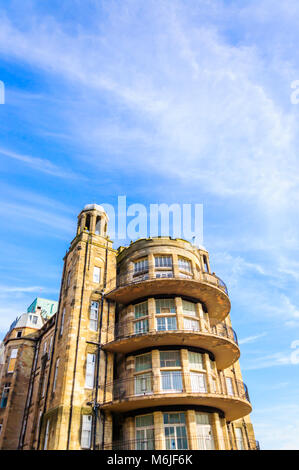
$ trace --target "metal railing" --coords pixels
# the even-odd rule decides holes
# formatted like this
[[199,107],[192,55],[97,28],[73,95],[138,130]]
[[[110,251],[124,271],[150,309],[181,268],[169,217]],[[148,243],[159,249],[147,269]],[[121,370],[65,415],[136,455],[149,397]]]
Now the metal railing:
[[[119,322],[107,328],[103,327],[103,332],[108,333],[112,336],[108,342],[120,340],[133,337],[155,334],[166,333],[176,333],[193,334],[195,333],[200,334],[202,331],[198,323],[198,328],[177,328],[169,329],[155,328],[153,329],[149,327],[147,316],[141,318],[124,321]],[[211,334],[229,339],[238,345],[238,341],[236,333],[231,327],[224,324],[224,323],[220,323],[212,327],[207,331],[203,331],[203,333]],[[192,318],[194,320],[200,320],[196,317]]]
[[185,373],[178,371],[164,371],[161,368],[161,375],[155,375],[151,372],[147,372],[136,375],[132,377],[121,379],[117,379],[107,384],[105,388],[105,402],[109,403],[113,401],[120,401],[135,397],[142,397],[172,393],[183,393],[204,395],[209,394],[228,396],[245,400],[250,402],[247,386],[241,381],[236,379],[232,379],[232,386],[230,390],[227,389],[227,385],[220,380],[218,384],[215,384],[215,390],[208,390],[206,381],[207,373],[199,373],[203,378],[196,374],[189,373]]
[[206,283],[218,287],[228,295],[227,285],[216,275],[201,271],[194,272],[185,270],[179,265],[173,265],[166,267],[155,267],[153,273],[148,270],[144,271],[135,271],[131,269],[117,275],[116,277],[109,280],[106,285],[107,291],[112,291],[118,288],[150,280],[159,279],[177,279],[184,280],[188,279]]
[[211,437],[204,437],[196,435],[190,435],[178,438],[157,437],[158,433],[163,435],[165,431],[165,428],[155,428],[153,430],[153,434],[151,438],[135,439],[119,439],[105,444],[100,447],[101,450],[190,450],[191,448],[194,450],[261,450],[258,441],[252,440],[242,442],[242,446],[238,446],[234,445],[232,449],[231,442],[228,440],[223,438],[219,439]]

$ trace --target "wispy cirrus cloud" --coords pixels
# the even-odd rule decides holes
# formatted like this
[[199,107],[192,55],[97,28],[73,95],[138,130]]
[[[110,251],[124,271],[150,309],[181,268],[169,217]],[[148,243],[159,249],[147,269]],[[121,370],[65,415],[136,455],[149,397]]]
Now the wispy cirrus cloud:
[[267,335],[267,332],[262,333],[257,335],[249,336],[248,337],[239,339],[238,342],[241,346],[243,344],[252,343],[263,337]]
[[0,148],[0,155],[4,156],[10,159],[16,160],[24,164],[34,170],[53,176],[60,178],[67,179],[82,179],[81,176],[74,173],[70,170],[65,170],[54,164],[49,160],[45,158],[39,158],[21,154],[20,153],[16,153],[6,149]]

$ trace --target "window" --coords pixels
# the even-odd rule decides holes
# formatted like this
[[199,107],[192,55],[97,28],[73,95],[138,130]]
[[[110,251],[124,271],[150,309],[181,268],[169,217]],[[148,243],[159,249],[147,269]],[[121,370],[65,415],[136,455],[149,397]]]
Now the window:
[[134,309],[135,317],[136,319],[142,317],[147,316],[148,314],[148,305],[147,300],[146,302],[140,303],[136,305],[135,305]]
[[93,272],[93,282],[96,283],[100,283],[100,277],[101,269],[98,267],[94,267]]
[[67,285],[66,283],[67,289],[70,285],[71,275],[71,271],[69,271],[67,277]]
[[191,390],[196,393],[205,393],[207,392],[206,379],[205,374],[194,372],[190,372]]
[[55,392],[57,383],[58,370],[59,366],[59,358],[57,358],[56,363],[54,375],[53,386],[53,392]]
[[0,424],[0,435],[1,437],[2,429],[2,424]]
[[154,419],[152,414],[148,415],[140,416],[135,417],[136,442],[136,450],[155,450],[154,433]]
[[164,413],[163,415],[166,446],[166,450],[188,449],[188,445],[186,425],[185,413]]
[[160,354],[160,367],[181,367],[180,351],[161,351]]
[[162,390],[165,391],[183,391],[182,376],[181,371],[163,371],[161,372],[162,384]]
[[8,366],[7,373],[13,373],[15,368],[16,360],[18,351],[17,347],[16,349],[12,349],[11,352]]
[[135,334],[140,334],[148,332],[149,328],[149,324],[148,319],[142,319],[144,320],[140,320],[136,322],[135,323]]
[[98,320],[99,306],[99,302],[93,301],[91,302],[90,313],[90,317],[89,328],[94,331],[97,331],[98,329]]
[[81,439],[81,448],[86,449],[90,449],[91,445],[91,440],[92,420],[92,415],[82,415],[82,420]]
[[9,394],[10,389],[10,385],[9,383],[5,383],[2,394],[1,400],[1,404],[0,408],[6,408]]
[[189,368],[192,369],[204,369],[203,355],[200,353],[188,351],[189,363]]
[[32,320],[31,318],[32,324],[36,325],[38,320],[38,316],[34,315],[32,315]]
[[95,354],[87,354],[86,368],[85,387],[88,388],[93,388],[94,384],[95,363]]
[[147,394],[152,392],[152,374],[150,373],[146,373],[144,374],[140,374],[135,376],[135,395],[140,395]]
[[98,216],[96,219],[96,221],[95,234],[100,235],[101,231],[101,217]]
[[46,343],[45,341],[43,350],[43,354],[44,356],[47,352],[47,342]]
[[137,372],[145,370],[150,369],[152,368],[152,364],[151,353],[147,353],[149,354],[144,354],[136,357],[135,360],[135,371]]
[[46,379],[46,375],[44,375],[42,379],[42,391],[41,396],[43,399],[45,395]]
[[22,331],[23,330],[17,332],[17,338],[20,338],[22,335]]
[[49,349],[48,354],[48,359],[50,359],[51,351],[52,353],[53,340],[53,336],[51,336],[50,341]]
[[244,442],[243,437],[243,433],[241,428],[235,428],[235,432],[237,448],[239,450],[245,450]]
[[196,304],[192,302],[184,300],[182,302],[183,314],[186,315],[190,316],[197,317]]
[[172,278],[173,276],[173,271],[171,270],[166,270],[156,273],[156,278]]
[[177,325],[176,318],[175,316],[170,316],[166,317],[158,317],[157,320],[157,329],[158,331],[175,330],[177,329]]
[[62,336],[64,328],[65,312],[65,308],[63,308],[62,316],[61,320],[60,331],[60,336]]
[[207,258],[204,254],[203,256],[204,271],[206,272],[209,272],[207,260]]
[[198,450],[214,450],[215,446],[214,445],[214,441],[211,423],[209,414],[207,413],[196,412],[196,426],[197,430]]
[[198,320],[194,320],[189,318],[185,318],[184,316],[184,330],[196,331],[200,331],[200,327],[199,322]]
[[191,261],[188,260],[184,258],[179,257],[178,259],[179,269],[182,270],[187,271],[191,273],[192,271],[191,265]]
[[156,299],[156,312],[157,314],[166,313],[176,313],[175,302],[175,300],[173,299]]
[[48,446],[49,433],[50,421],[51,420],[47,420],[46,428],[45,433],[44,446],[44,450],[47,450]]
[[148,259],[146,258],[142,258],[144,259],[139,260],[134,263],[134,272],[135,274],[143,272],[147,272],[148,270]]
[[234,395],[233,385],[232,378],[226,377],[226,381],[227,393],[229,395]]
[[155,267],[172,267],[172,256],[167,255],[165,256],[159,256],[155,257]]

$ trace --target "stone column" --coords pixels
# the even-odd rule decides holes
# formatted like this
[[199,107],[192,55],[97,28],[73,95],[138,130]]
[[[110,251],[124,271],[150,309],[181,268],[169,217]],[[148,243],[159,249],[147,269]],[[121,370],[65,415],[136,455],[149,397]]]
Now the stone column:
[[149,330],[150,332],[154,332],[156,330],[155,319],[156,307],[154,298],[149,298],[148,301],[148,312]]
[[165,439],[164,427],[163,418],[163,413],[161,412],[154,412],[153,415],[154,415],[155,441],[155,450],[165,450],[166,446]]
[[179,273],[178,260],[178,255],[175,253],[172,254],[173,264],[173,274],[175,278],[179,277]]
[[191,450],[198,450],[197,435],[196,418],[194,410],[187,410],[186,414],[187,416],[187,421],[186,423],[189,448]]
[[183,378],[182,376],[183,385],[183,389],[184,393],[191,393],[191,385],[190,376],[189,363],[188,350],[184,349],[181,349],[181,354],[182,370]]
[[182,301],[181,297],[176,297],[175,299],[175,303],[177,318],[177,329],[182,331],[183,329],[184,331],[184,323],[183,314]]
[[154,254],[150,253],[148,255],[149,276],[149,279],[154,279],[155,277],[155,265]]
[[204,355],[204,366],[206,371],[207,387],[207,392],[209,393],[213,393],[213,387],[211,373],[211,367],[209,355],[206,352]]
[[153,382],[153,392],[155,393],[159,393],[161,389],[161,385],[160,366],[160,358],[159,351],[157,350],[153,350],[152,353],[152,362]]

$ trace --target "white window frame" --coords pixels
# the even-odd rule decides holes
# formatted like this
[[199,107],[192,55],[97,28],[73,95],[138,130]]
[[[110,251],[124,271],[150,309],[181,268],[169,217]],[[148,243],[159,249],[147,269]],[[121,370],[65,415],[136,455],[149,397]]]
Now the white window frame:
[[[90,316],[89,325],[89,329],[93,331],[98,331],[98,327],[99,311],[99,302],[95,301],[91,301],[90,310]],[[96,304],[96,308],[95,306]]]
[[[175,315],[171,316],[160,316],[156,318],[156,325],[157,331],[176,331],[177,329],[177,320]],[[168,327],[172,325],[169,324],[174,321],[175,323],[175,327],[173,328]],[[163,323],[163,325],[160,324]],[[162,326],[162,328],[159,327]]]
[[91,441],[92,421],[92,415],[82,415],[81,437],[81,448],[84,449],[90,449],[91,445]]
[[18,352],[18,348],[13,348],[10,353],[9,363],[8,364],[7,373],[10,374],[14,373],[15,368],[14,366],[14,370],[10,371],[9,372],[10,364],[12,359],[16,359],[17,357]]
[[52,391],[55,392],[57,384],[58,369],[59,367],[60,358],[57,358],[56,360],[54,376],[53,385]]
[[101,268],[96,266],[94,266],[93,271],[93,282],[96,283],[100,283],[101,281]]
[[85,384],[85,388],[92,389],[93,389],[94,385],[95,365],[96,358],[96,354],[92,353],[93,354],[89,353],[87,355],[86,361],[86,365]]
[[50,425],[50,421],[48,418],[46,425],[45,435],[44,444],[44,450],[47,450],[48,446],[49,432]]
[[64,306],[62,313],[61,323],[60,328],[60,336],[62,336],[64,328],[65,314],[65,308]]
[[190,377],[191,389],[193,393],[207,393],[207,387],[206,376],[204,373],[196,372],[192,372],[194,371],[190,372]]
[[226,384],[227,394],[233,396],[235,395],[233,383],[233,379],[231,377],[227,377],[225,378]]

